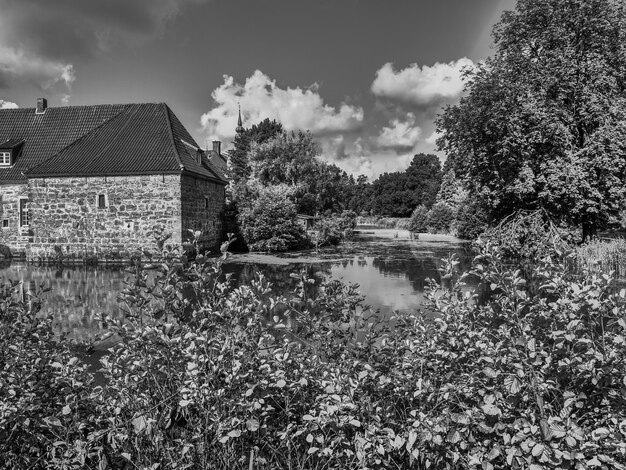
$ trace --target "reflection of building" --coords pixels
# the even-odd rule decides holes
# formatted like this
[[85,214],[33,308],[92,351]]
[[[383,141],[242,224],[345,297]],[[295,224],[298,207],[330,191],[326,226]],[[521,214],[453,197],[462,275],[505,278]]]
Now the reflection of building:
[[171,235],[170,243],[180,246],[190,235],[190,231],[199,231],[204,244],[217,247],[221,241],[221,214],[223,209],[226,180],[214,163],[220,159],[220,143],[214,143],[213,150],[208,152],[200,148],[178,119],[166,104],[143,104],[48,107],[45,99],[39,98],[36,108],[0,109],[0,244],[33,257],[56,254],[101,255],[153,245],[155,231],[163,230]]

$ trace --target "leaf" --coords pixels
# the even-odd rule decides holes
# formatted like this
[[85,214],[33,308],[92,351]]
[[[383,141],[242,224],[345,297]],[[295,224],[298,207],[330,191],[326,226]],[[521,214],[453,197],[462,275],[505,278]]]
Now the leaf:
[[485,367],[483,370],[484,375],[490,378],[496,378],[498,374],[493,368],[489,367]]
[[536,443],[531,452],[534,457],[538,457],[539,456],[543,453],[544,449],[544,445],[541,443]]
[[591,436],[593,439],[597,441],[605,438],[609,436],[610,434],[610,430],[604,427],[600,427],[602,428],[598,428],[593,431],[592,430]]
[[144,430],[147,426],[147,424],[146,419],[142,416],[132,419],[132,423],[134,427],[136,433],[139,433]]
[[355,427],[360,427],[361,425],[360,421],[355,419],[353,419],[349,421],[349,425],[350,424]]
[[305,421],[310,421],[315,420],[315,417],[311,416],[313,415],[306,414],[301,418]]
[[121,453],[121,456],[126,459],[126,460],[131,461],[131,457],[129,453]]
[[320,449],[317,447],[313,446],[308,449],[307,454],[309,454],[309,455],[314,453],[318,451]]
[[252,432],[253,432],[259,429],[260,425],[259,421],[256,419],[252,419],[251,417],[246,423],[247,429]]
[[237,429],[236,430],[232,430],[226,435],[231,438],[237,438],[241,436],[241,431]]
[[448,434],[447,439],[451,444],[455,444],[461,440],[461,436],[459,432],[455,429],[452,429]]
[[505,377],[504,381],[504,385],[507,390],[510,394],[515,395],[519,393],[521,389],[521,383],[518,378],[514,375],[509,375]]
[[490,404],[486,404],[486,405],[481,406],[481,408],[486,415],[493,416],[497,416],[502,414],[500,408],[494,405]]
[[65,405],[62,410],[62,414],[65,415],[69,415],[71,413],[71,409],[69,405]]
[[58,418],[54,417],[45,417],[43,421],[49,426],[61,427],[62,426],[61,422]]
[[554,423],[550,424],[550,429],[555,438],[562,438],[566,436],[566,432],[564,427],[558,424]]
[[278,382],[277,380],[276,386],[280,388],[284,388],[286,385],[286,381],[282,379],[281,378]]

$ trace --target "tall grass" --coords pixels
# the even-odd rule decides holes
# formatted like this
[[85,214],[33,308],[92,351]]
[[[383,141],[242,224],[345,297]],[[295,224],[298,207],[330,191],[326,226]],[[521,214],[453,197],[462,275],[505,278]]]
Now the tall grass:
[[586,268],[592,271],[606,273],[613,271],[620,277],[626,276],[626,239],[622,238],[607,240],[595,240],[578,247],[576,251],[576,263],[578,268],[582,269]]

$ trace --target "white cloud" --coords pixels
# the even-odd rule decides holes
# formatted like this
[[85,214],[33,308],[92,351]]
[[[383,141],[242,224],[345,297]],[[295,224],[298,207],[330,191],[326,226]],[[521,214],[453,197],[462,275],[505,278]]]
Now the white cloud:
[[383,127],[376,141],[381,148],[398,149],[411,149],[418,143],[421,135],[421,128],[416,125],[415,115],[412,113],[408,113],[405,120],[393,119],[388,126]]
[[425,138],[425,142],[431,145],[436,145],[436,140],[442,136],[442,134],[436,131],[434,131],[426,140]]
[[376,73],[376,77],[371,86],[371,90],[377,97],[424,108],[435,106],[447,101],[452,101],[459,97],[463,90],[462,69],[474,65],[470,59],[463,58],[449,63],[436,63],[432,66],[413,64],[403,70],[395,71],[391,63],[384,64]]
[[0,99],[0,109],[10,109],[19,108],[19,106],[15,103],[8,101],[7,101]]
[[308,88],[280,88],[275,81],[258,69],[242,85],[234,81],[233,77],[225,75],[223,84],[214,90],[211,95],[217,106],[201,116],[202,129],[209,138],[226,139],[233,137],[238,115],[238,103],[240,103],[245,127],[255,124],[266,118],[274,119],[280,122],[286,130],[308,130],[317,135],[325,135],[358,130],[362,126],[363,116],[363,108],[344,104],[337,108],[324,103],[316,84]]
[[12,81],[17,80],[24,80],[32,82],[42,89],[47,90],[51,89],[58,83],[62,84],[69,91],[75,79],[74,69],[72,64],[65,63],[46,59],[35,55],[28,54],[24,50],[7,47],[0,45],[0,84],[6,85]]

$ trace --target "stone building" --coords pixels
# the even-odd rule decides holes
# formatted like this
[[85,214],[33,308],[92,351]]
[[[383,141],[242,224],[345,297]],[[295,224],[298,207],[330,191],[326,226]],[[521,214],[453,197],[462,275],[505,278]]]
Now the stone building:
[[201,232],[200,241],[210,248],[216,248],[222,240],[222,213],[224,209],[226,178],[213,162],[222,160],[219,143],[215,142],[212,151],[202,150],[166,104],[141,104],[47,107],[46,99],[38,99],[36,108],[0,109],[0,244],[4,253],[21,254],[34,259],[61,254],[106,258],[153,246],[155,232],[163,231],[171,235],[170,244],[181,245],[191,237],[193,232]]

